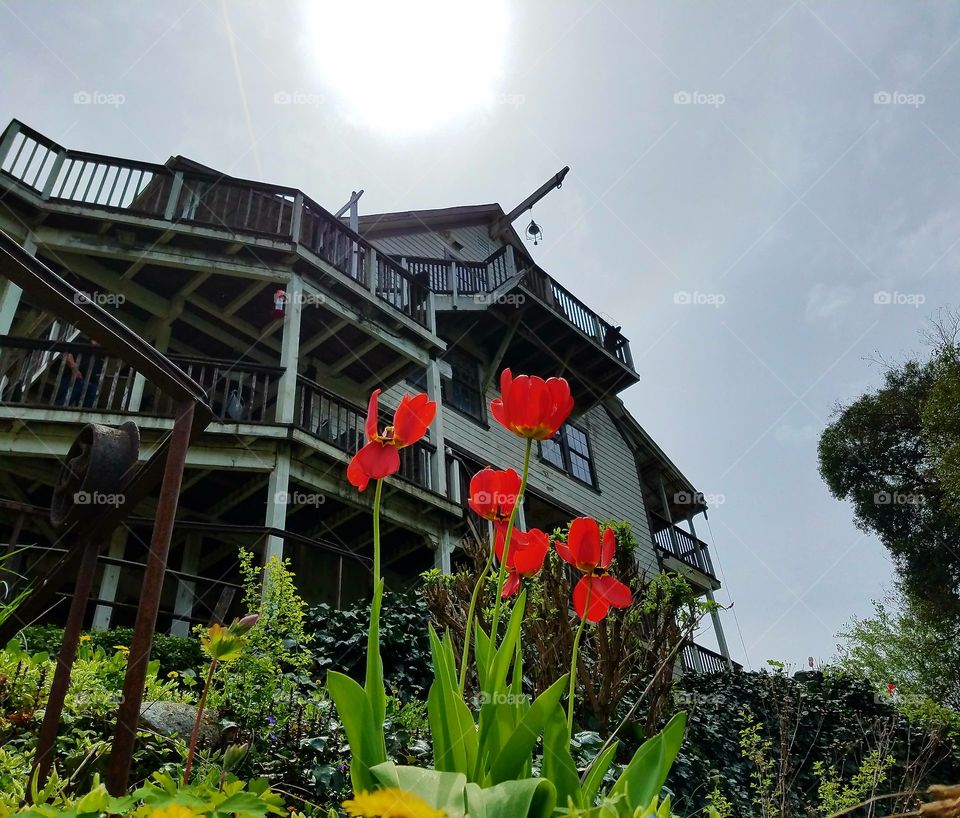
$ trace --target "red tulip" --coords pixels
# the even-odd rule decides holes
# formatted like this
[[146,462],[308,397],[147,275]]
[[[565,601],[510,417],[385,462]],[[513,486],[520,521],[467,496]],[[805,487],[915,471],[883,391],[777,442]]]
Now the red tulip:
[[585,575],[574,589],[573,599],[575,611],[582,618],[586,609],[586,619],[595,623],[605,618],[611,607],[624,608],[632,604],[632,592],[627,586],[606,573],[612,561],[616,546],[616,537],[612,528],[606,528],[601,539],[598,522],[592,518],[580,517],[571,522],[566,543],[557,541],[556,548],[559,556]]
[[436,405],[426,394],[404,395],[394,415],[392,426],[387,426],[381,434],[379,430],[378,400],[381,390],[377,389],[370,396],[365,429],[367,442],[352,459],[347,469],[348,481],[361,491],[365,490],[370,480],[378,480],[396,473],[400,467],[399,449],[409,446],[423,438],[436,413]]
[[574,405],[568,382],[564,379],[555,377],[545,380],[536,376],[520,375],[514,378],[509,368],[501,373],[501,397],[491,401],[491,413],[500,424],[520,437],[540,440],[551,439],[569,416]]
[[[540,529],[531,529],[525,532],[515,527],[512,532],[506,563],[508,575],[503,587],[502,598],[509,597],[519,589],[521,577],[531,578],[541,570],[550,546],[548,536]],[[507,524],[499,523],[495,525],[495,550],[498,560],[503,560]]]
[[474,475],[470,483],[469,507],[483,518],[496,522],[508,520],[517,502],[521,479],[514,469],[497,470],[487,467]]

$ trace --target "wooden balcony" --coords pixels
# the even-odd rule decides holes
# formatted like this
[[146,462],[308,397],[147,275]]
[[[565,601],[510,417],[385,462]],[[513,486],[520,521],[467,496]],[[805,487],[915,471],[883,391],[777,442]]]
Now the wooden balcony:
[[[449,324],[454,337],[459,335],[464,310],[484,311],[500,320],[475,325],[471,338],[481,346],[487,345],[494,354],[504,337],[510,341],[503,350],[499,364],[546,375],[563,373],[570,381],[579,405],[586,407],[637,382],[629,341],[613,326],[540,268],[519,260],[511,245],[505,245],[484,260],[479,262],[408,256],[398,259],[414,277],[437,295],[438,326],[441,331]],[[516,322],[517,310],[521,310],[522,321]]]
[[[718,653],[695,643],[691,642],[683,647],[681,655],[681,666],[686,673],[720,673],[727,672],[731,669],[725,657]],[[731,661],[732,668],[739,671],[743,669],[741,664]]]
[[[296,426],[348,455],[354,455],[364,444],[364,426],[366,419],[366,408],[352,403],[308,379],[300,376],[297,383],[297,397],[294,421]],[[433,492],[437,490],[434,484],[434,460],[437,455],[435,447],[424,439],[413,445],[400,450],[401,466],[398,476],[408,482]],[[388,425],[393,413],[392,408],[381,405],[381,427]]]
[[89,212],[102,215],[133,216],[155,223],[205,228],[207,236],[219,235],[234,246],[240,235],[275,243],[257,246],[258,257],[302,249],[321,259],[341,275],[422,328],[429,330],[429,290],[394,260],[376,252],[374,246],[298,189],[233,178],[185,161],[163,165],[67,149],[15,119],[0,136],[0,175],[45,205],[68,207],[64,214]]
[[667,560],[676,560],[682,572],[699,586],[708,586],[714,589],[719,588],[720,584],[716,575],[707,543],[693,536],[687,531],[676,525],[671,524],[659,514],[650,513],[654,529],[653,538],[661,556]]
[[[104,353],[100,347],[68,341],[52,341],[0,336],[0,408],[57,410],[76,414],[77,422],[97,421],[97,414],[127,414],[167,418],[175,416],[172,402],[148,383],[137,383],[136,373],[129,365]],[[206,390],[217,424],[276,424],[276,388],[284,371],[281,367],[185,356],[167,355]],[[302,376],[298,380],[294,425],[345,453],[353,455],[363,443],[366,411]],[[425,440],[401,450],[400,479],[436,494],[434,475],[435,448]],[[66,352],[79,357],[82,377],[74,379],[66,364]],[[392,409],[384,405],[382,425],[386,425]]]

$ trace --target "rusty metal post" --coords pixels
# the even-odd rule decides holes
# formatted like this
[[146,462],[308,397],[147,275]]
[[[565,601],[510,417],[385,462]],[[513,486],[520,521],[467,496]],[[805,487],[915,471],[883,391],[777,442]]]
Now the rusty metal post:
[[177,404],[176,418],[171,437],[156,511],[154,527],[147,558],[139,606],[131,646],[110,761],[107,771],[107,787],[114,796],[121,796],[126,792],[141,709],[148,662],[154,636],[161,595],[190,437],[195,405],[191,399]]
[[72,668],[75,660],[85,613],[92,589],[99,552],[99,543],[89,542],[83,545],[84,553],[77,577],[61,646],[42,724],[39,732],[34,767],[39,789],[43,787],[48,777],[66,694],[69,687]]

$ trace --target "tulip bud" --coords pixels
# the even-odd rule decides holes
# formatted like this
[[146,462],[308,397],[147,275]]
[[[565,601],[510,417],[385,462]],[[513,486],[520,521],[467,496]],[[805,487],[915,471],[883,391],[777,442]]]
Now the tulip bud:
[[243,635],[250,631],[257,623],[259,619],[259,614],[250,614],[238,620],[237,620],[231,625],[230,630],[237,635]]
[[236,768],[243,760],[249,751],[250,747],[249,743],[235,745],[230,745],[224,752],[222,760],[222,767],[225,772],[229,772]]

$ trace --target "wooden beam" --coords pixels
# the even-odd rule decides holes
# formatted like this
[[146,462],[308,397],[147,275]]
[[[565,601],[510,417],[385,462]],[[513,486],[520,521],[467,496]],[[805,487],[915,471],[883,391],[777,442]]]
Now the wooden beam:
[[262,283],[258,282],[251,285],[230,302],[223,308],[224,315],[232,315],[240,308],[246,304],[262,291],[264,286]]
[[545,183],[502,218],[497,221],[491,229],[491,236],[498,239],[520,215],[531,208],[555,188],[559,188],[570,169],[569,165],[565,167]]

